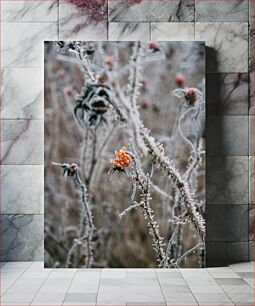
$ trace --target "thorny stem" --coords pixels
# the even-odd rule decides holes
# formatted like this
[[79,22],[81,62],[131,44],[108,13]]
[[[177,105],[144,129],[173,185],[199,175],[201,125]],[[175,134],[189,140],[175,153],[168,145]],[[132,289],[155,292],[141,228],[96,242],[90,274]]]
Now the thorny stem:
[[78,171],[77,171],[74,177],[74,181],[76,186],[76,188],[80,189],[81,195],[80,193],[81,201],[81,202],[84,208],[85,218],[86,222],[85,229],[85,233],[81,240],[86,240],[86,253],[87,253],[85,266],[86,268],[90,268],[93,262],[93,248],[92,239],[93,235],[94,227],[91,211],[89,206],[89,202],[87,190],[85,185],[81,180]]
[[[155,140],[149,133],[149,132],[144,126],[142,121],[141,121],[137,107],[133,107],[130,100],[124,95],[119,85],[117,80],[113,79],[113,74],[106,70],[105,72],[110,83],[112,92],[111,103],[119,117],[120,121],[130,125],[133,132],[130,136],[132,143],[136,145],[145,156],[148,152],[152,157],[154,162],[158,164],[161,171],[166,174],[168,178],[172,180],[174,186],[179,192],[182,200],[185,206],[186,210],[200,237],[204,242],[205,231],[204,220],[197,210],[195,201],[192,196],[187,182],[185,178],[181,176],[179,172],[175,167],[172,161],[167,157],[165,157]],[[155,245],[155,249],[157,248],[159,252],[158,257],[162,264],[163,260],[165,257],[163,249],[160,248],[161,242],[157,244],[157,232],[155,232],[155,226],[149,205],[149,183],[147,179],[147,185],[141,184],[142,189],[147,186],[143,193],[146,210],[146,215],[148,219],[148,224],[151,229],[150,233],[156,240]],[[82,53],[78,42],[76,46],[77,54],[83,64],[85,72],[85,76],[90,79],[94,83],[96,79],[89,69],[89,63]],[[136,83],[138,79],[136,75],[135,80]],[[128,132],[128,128],[124,130]],[[99,52],[102,51],[99,47]]]
[[93,73],[92,72],[89,67],[89,60],[87,54],[83,52],[83,49],[81,47],[81,42],[77,41],[76,41],[74,45],[75,47],[75,52],[76,56],[80,59],[83,65],[85,75],[86,79],[88,79],[93,83],[95,83],[96,80]]
[[162,267],[165,256],[163,239],[159,232],[159,227],[154,215],[153,211],[150,205],[150,186],[151,176],[148,174],[145,175],[140,169],[139,171],[139,165],[138,161],[136,157],[132,152],[126,151],[126,153],[132,157],[134,164],[135,171],[135,175],[133,175],[133,179],[137,182],[139,186],[142,191],[141,196],[141,201],[138,206],[136,203],[128,208],[121,214],[122,216],[132,209],[139,206],[143,209],[144,216],[147,221],[147,225],[149,229],[149,233],[153,240],[153,247],[157,256],[158,266]]
[[[79,167],[75,164],[65,164],[57,163],[53,162],[52,164],[56,166],[61,167],[64,171],[64,175],[68,175],[73,178],[76,189],[80,190],[81,210],[82,208],[81,220],[83,220],[82,225],[85,225],[84,231],[80,233],[80,238],[73,240],[73,244],[68,253],[66,263],[67,267],[69,266],[71,257],[74,251],[79,244],[84,245],[86,258],[85,259],[85,267],[90,268],[93,262],[93,245],[92,240],[94,228],[93,220],[89,203],[89,199],[86,187],[82,181],[79,174]],[[70,172],[71,167],[74,167],[76,169],[72,171],[74,172]]]
[[139,89],[141,87],[140,78],[140,65],[142,53],[141,43],[140,42],[136,42],[133,48],[133,53],[130,60],[130,75],[129,80],[130,82],[129,86],[130,102],[132,106],[132,107],[136,108],[137,106],[137,98],[140,94]]
[[173,261],[173,266],[177,268],[179,268],[179,264],[188,256],[194,253],[198,249],[203,249],[204,247],[204,243],[201,242],[199,243],[198,244],[187,251],[174,262]]
[[181,225],[181,223],[177,223],[177,224],[169,240],[166,251],[165,257],[164,259],[163,268],[167,268],[168,266],[168,261],[170,258],[172,245],[176,235],[178,232]]

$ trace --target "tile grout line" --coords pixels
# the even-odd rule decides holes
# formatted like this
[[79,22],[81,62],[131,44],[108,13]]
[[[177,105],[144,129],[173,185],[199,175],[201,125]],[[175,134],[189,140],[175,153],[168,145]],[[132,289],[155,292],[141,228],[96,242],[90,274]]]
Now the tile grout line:
[[65,302],[65,298],[66,299],[68,292],[70,288],[77,273],[77,271],[78,273],[77,268],[72,278],[68,287],[66,291],[66,293],[64,297],[63,302],[61,304],[62,306]]
[[[47,275],[45,279],[42,283],[40,287],[36,292],[33,299],[32,300],[29,304],[29,305],[33,305],[32,304],[34,301],[39,292],[45,283],[46,281],[49,277],[53,270],[52,268],[50,272],[48,275]],[[46,268],[42,269],[45,270],[45,269]]]
[[[30,264],[19,276],[8,288],[4,293],[0,295],[2,297],[6,294],[13,285],[15,285],[15,284],[27,270],[31,267],[33,262],[30,263]],[[2,281],[4,279],[3,275],[2,277]],[[2,298],[1,299],[2,301]]]
[[102,274],[102,267],[100,270],[100,274],[98,286],[97,292],[95,305],[99,304],[98,303],[98,299],[100,287]]
[[154,268],[154,274],[155,272],[156,276],[160,289],[161,292],[165,302],[165,305],[167,305],[166,299],[161,286],[158,276]]
[[[218,284],[219,283],[215,280],[219,287],[220,287],[228,299],[235,305],[237,304],[235,303],[224,289],[225,288],[222,288],[220,284]],[[233,269],[232,270],[230,266],[228,266],[234,273],[238,275]],[[207,270],[208,272],[212,277],[214,280],[214,278],[211,273]],[[227,247],[227,251],[228,253],[228,249]]]

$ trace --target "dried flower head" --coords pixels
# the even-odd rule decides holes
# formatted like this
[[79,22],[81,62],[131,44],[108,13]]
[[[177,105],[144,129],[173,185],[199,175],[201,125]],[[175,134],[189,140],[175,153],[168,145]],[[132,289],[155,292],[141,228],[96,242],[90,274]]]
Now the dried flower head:
[[111,171],[111,173],[114,173],[115,171],[122,172],[126,173],[126,167],[127,169],[130,165],[132,160],[130,155],[127,153],[125,148],[124,147],[118,151],[115,151],[115,155],[116,157],[115,159],[111,159],[110,161],[114,166],[114,167]]
[[66,86],[64,89],[64,93],[68,96],[69,96],[73,95],[74,91],[73,87],[71,86]]
[[52,164],[59,167],[63,169],[63,176],[67,175],[68,176],[74,176],[78,171],[78,165],[74,163],[70,164],[66,163],[57,163],[53,162]]
[[185,97],[189,105],[193,105],[196,102],[197,98],[197,92],[192,88],[191,88],[187,90],[186,95]]
[[159,51],[159,47],[157,42],[151,42],[149,46],[150,49],[154,51],[152,52],[156,52]]
[[106,57],[105,62],[105,64],[111,68],[113,65],[113,57],[109,56],[110,57]]
[[177,75],[175,81],[176,85],[180,87],[183,87],[184,86],[186,82],[186,78],[182,75]]

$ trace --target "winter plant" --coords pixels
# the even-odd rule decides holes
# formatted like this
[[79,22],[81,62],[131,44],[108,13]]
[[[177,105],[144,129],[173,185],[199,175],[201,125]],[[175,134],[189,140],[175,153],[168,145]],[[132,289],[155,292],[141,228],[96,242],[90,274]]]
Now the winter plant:
[[[46,83],[45,100],[50,102],[50,107],[46,104],[46,135],[51,135],[46,143],[46,201],[64,203],[59,218],[59,226],[56,227],[52,218],[46,218],[45,227],[45,236],[46,262],[47,266],[86,267],[101,267],[114,266],[114,260],[118,266],[124,266],[125,247],[135,259],[129,265],[152,266],[162,268],[173,268],[185,266],[185,260],[194,259],[188,265],[204,266],[205,234],[204,207],[204,174],[205,152],[204,136],[205,106],[202,81],[197,88],[187,86],[188,81],[185,72],[189,70],[195,75],[199,66],[203,67],[203,47],[197,43],[185,46],[183,57],[175,54],[179,47],[173,43],[149,43],[133,42],[119,43],[71,41],[67,42],[59,41],[52,46],[52,42],[45,45],[48,58],[45,65]],[[155,96],[153,82],[164,91],[166,87],[164,82],[172,70],[175,74],[174,83],[175,89],[166,93],[166,113],[169,112],[171,129],[165,136],[161,133],[164,116],[159,114],[160,108],[148,98]],[[164,64],[160,69],[167,74],[154,73],[150,81],[144,75],[152,73],[151,66],[159,63]],[[152,122],[146,113],[149,109],[157,119],[151,131]],[[137,226],[137,236],[131,237],[130,226]],[[62,169],[63,179],[59,180],[53,173],[59,173],[58,168]],[[127,241],[119,240],[118,235],[128,237]],[[155,259],[148,261],[146,257],[147,247],[149,256]],[[54,207],[50,206],[47,210],[55,214]]]

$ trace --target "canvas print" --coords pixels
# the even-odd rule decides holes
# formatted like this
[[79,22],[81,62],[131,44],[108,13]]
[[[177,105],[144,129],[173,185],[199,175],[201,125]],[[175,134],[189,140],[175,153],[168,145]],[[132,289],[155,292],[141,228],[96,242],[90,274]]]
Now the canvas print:
[[206,226],[204,218],[205,210],[205,47],[203,42],[150,42],[57,41],[44,43],[45,161],[45,267],[66,268],[160,268],[205,267],[205,243]]

